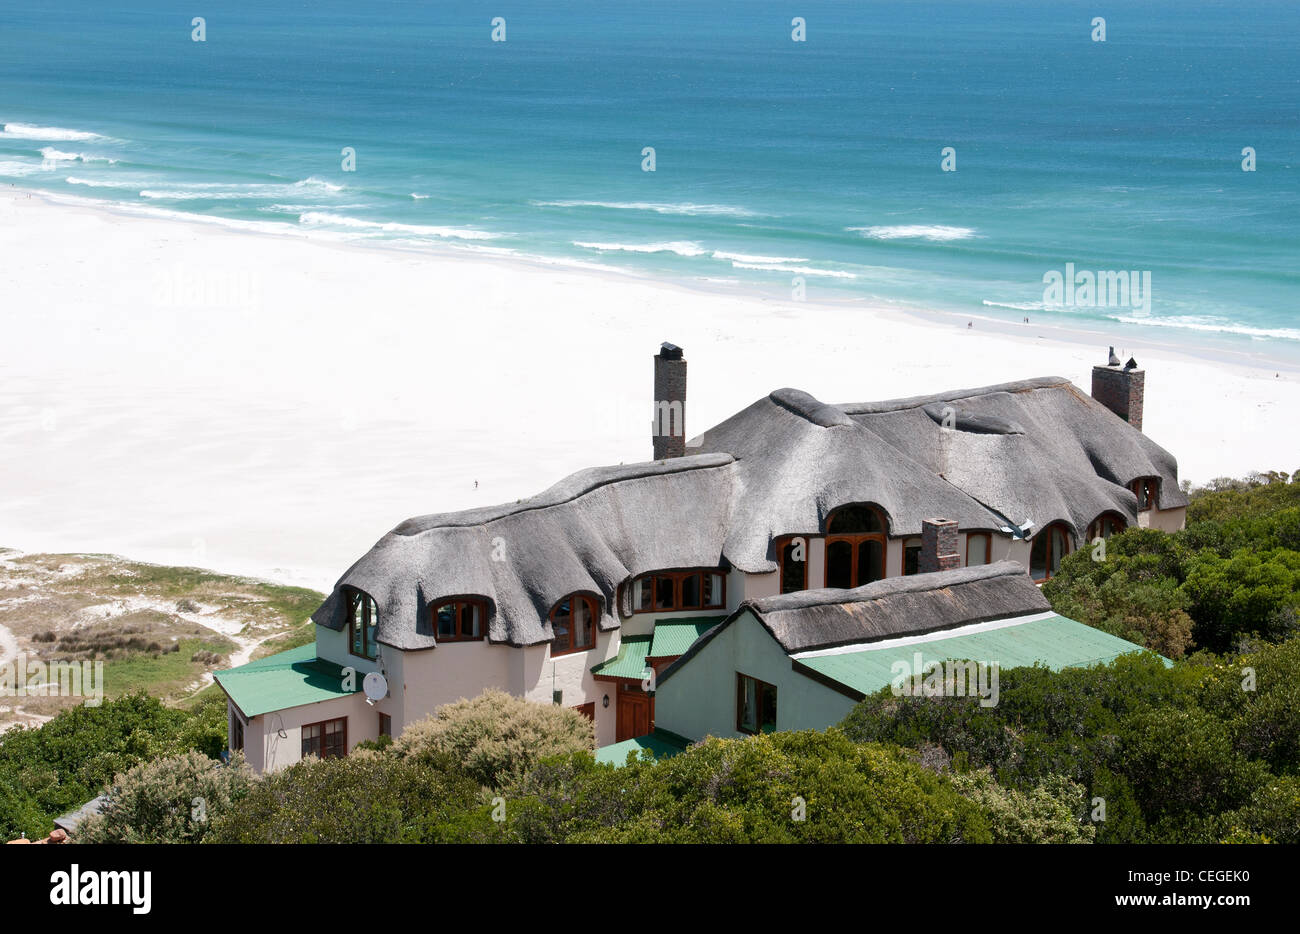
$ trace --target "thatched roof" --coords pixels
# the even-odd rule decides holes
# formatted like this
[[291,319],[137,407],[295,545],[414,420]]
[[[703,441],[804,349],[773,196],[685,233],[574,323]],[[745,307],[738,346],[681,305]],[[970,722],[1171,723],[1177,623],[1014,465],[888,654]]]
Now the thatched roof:
[[477,596],[488,601],[490,641],[530,646],[553,638],[548,618],[553,605],[567,595],[582,591],[600,598],[602,630],[618,627],[618,616],[612,610],[618,586],[630,578],[654,570],[723,565],[723,546],[734,495],[731,456],[708,454],[645,464],[589,469],[572,475],[541,494],[517,504],[409,519],[384,537],[342,576],[331,595],[312,617],[315,622],[337,630],[346,623],[341,587],[355,587],[370,595],[380,608],[379,641],[401,649],[429,648],[436,644],[429,607],[435,602],[452,596]]
[[988,565],[887,579],[849,590],[820,589],[749,601],[748,607],[788,653],[800,652],[945,630],[961,626],[1050,610],[1050,605],[1022,565],[1014,561],[1003,561]]
[[822,535],[828,514],[840,505],[872,503],[885,512],[891,536],[919,535],[925,517],[943,516],[965,529],[998,530],[1034,521],[1030,534],[1059,519],[1071,525],[1078,539],[1100,513],[1114,510],[1136,525],[1136,498],[1126,487],[1136,477],[1159,476],[1161,509],[1184,504],[1173,456],[1063,378],[1048,378],[910,399],[831,406],[795,389],[776,390],[688,444],[691,456],[651,463],[580,471],[540,495],[518,503],[406,520],[347,571],[312,619],[332,629],[345,625],[340,586],[357,587],[375,598],[380,610],[379,640],[400,649],[434,647],[429,605],[452,596],[478,596],[488,601],[490,640],[515,645],[539,644],[553,637],[547,616],[557,601],[577,591],[600,598],[603,630],[618,627],[618,586],[647,571],[731,564],[751,574],[775,570],[773,539],[783,535]]

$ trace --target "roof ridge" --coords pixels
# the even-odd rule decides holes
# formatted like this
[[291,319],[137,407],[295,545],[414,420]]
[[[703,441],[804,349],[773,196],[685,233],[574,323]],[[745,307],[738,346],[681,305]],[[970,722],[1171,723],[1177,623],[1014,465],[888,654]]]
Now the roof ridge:
[[[569,474],[538,494],[512,503],[478,507],[446,513],[436,513],[407,519],[394,528],[390,534],[411,536],[442,528],[468,528],[483,525],[528,512],[565,505],[601,488],[628,481],[722,467],[734,463],[735,459],[730,453],[713,452],[624,465],[591,467]],[[568,489],[565,484],[572,484],[574,488]]]
[[841,408],[820,401],[807,392],[791,388],[784,388],[773,391],[768,397],[771,401],[794,414],[823,428],[855,426],[856,425]]
[[747,607],[760,616],[765,613],[815,607],[869,602],[880,598],[906,593],[920,593],[946,589],[952,586],[1007,576],[1026,576],[1025,566],[1016,561],[1005,560],[988,564],[933,573],[927,573],[882,579],[853,589],[820,588],[743,601],[740,608]]
[[1068,378],[1054,376],[1042,377],[1008,382],[969,389],[871,402],[838,404],[835,408],[850,415],[880,414],[910,408],[914,408],[938,402],[948,402],[1001,392],[1016,393],[1041,389],[1060,388],[1064,385],[1073,385]]

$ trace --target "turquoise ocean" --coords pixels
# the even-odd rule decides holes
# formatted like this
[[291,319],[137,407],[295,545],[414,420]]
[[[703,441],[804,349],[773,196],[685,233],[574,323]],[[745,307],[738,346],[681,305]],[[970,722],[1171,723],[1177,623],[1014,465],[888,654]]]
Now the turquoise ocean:
[[[875,301],[1021,322],[1024,318],[1289,359],[1300,353],[1300,2],[1103,2],[704,0],[654,2],[347,0],[198,0],[182,9],[170,0],[0,0],[0,183],[162,215],[201,215],[236,227],[629,270],[700,286],[788,295],[800,279],[810,300]],[[1149,305],[1055,301],[1045,294],[1044,276],[1074,270],[1150,274]],[[1105,17],[1105,42],[1094,41],[1096,16]],[[792,41],[796,16],[804,21],[806,41]],[[504,19],[504,41],[492,41],[495,17]],[[355,171],[345,171],[345,148],[355,153]]]

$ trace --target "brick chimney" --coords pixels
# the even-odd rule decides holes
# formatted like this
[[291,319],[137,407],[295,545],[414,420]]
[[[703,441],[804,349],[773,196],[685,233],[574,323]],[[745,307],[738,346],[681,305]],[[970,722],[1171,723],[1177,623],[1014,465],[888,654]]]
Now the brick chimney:
[[1110,365],[1092,367],[1092,397],[1137,429],[1142,430],[1144,398],[1144,370],[1138,368],[1135,360],[1131,358],[1121,367],[1112,347],[1110,347]]
[[657,460],[683,456],[685,452],[685,414],[687,367],[682,348],[665,341],[654,359],[654,417],[652,423],[653,457]]
[[958,525],[956,521],[939,518],[923,519],[921,551],[918,563],[918,572],[923,573],[954,569],[962,566],[958,545]]

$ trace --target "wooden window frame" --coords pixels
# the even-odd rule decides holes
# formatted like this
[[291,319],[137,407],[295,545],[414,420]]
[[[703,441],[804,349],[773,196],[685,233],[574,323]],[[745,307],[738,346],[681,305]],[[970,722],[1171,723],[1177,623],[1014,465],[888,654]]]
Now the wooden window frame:
[[590,623],[591,641],[589,645],[575,645],[574,627],[570,626],[569,635],[569,647],[557,649],[556,641],[552,640],[549,644],[551,657],[559,657],[589,651],[595,648],[598,640],[598,634],[600,615],[600,603],[598,599],[589,594],[578,592],[568,595],[555,603],[548,615],[548,619],[554,627],[556,613],[562,604],[567,601],[571,604],[578,601],[583,601],[588,604],[588,609],[590,616]]
[[[454,642],[476,642],[485,640],[487,632],[487,602],[481,599],[465,597],[439,600],[430,606],[429,614],[435,640],[438,644]],[[438,610],[450,605],[457,606],[456,615],[456,632],[448,636],[440,635],[438,625]],[[478,607],[479,615],[479,635],[466,635],[462,633],[462,606]]]
[[[632,583],[634,598],[636,585],[640,582],[643,592],[649,586],[652,595],[651,606],[644,608],[633,604],[633,614],[718,610],[726,608],[727,574],[720,568],[712,568],[696,568],[673,571],[659,571],[637,576]],[[683,580],[694,575],[700,575],[700,606],[685,606],[682,600]],[[659,581],[671,580],[673,596],[670,607],[656,607]],[[713,595],[714,602],[704,603],[704,575],[719,577],[719,592]]]
[[[320,752],[316,753],[320,759],[346,757],[348,753],[348,718],[344,716],[305,724],[299,730],[304,731],[316,727],[320,727]],[[336,723],[342,723],[342,752],[337,755],[326,755],[326,726]],[[300,758],[305,758],[314,752],[305,750],[301,752]],[[308,742],[301,738],[300,750],[302,743]]]
[[[1142,477],[1134,480],[1129,487],[1137,499],[1137,506],[1138,512],[1158,511],[1159,477]],[[1148,503],[1144,508],[1143,503],[1144,491],[1147,499]]]
[[596,705],[594,700],[571,708],[585,717],[594,724],[596,717],[595,711]]
[[965,552],[963,558],[964,564],[969,567],[969,559],[971,543],[971,539],[976,538],[983,538],[985,546],[984,557],[984,565],[992,564],[991,544],[992,546],[992,533],[988,532],[968,532],[966,538]]
[[[1072,553],[1074,548],[1069,528],[1064,522],[1056,521],[1042,528],[1031,540],[1031,548],[1029,562],[1029,569],[1031,577],[1036,583],[1041,583],[1051,579],[1052,575],[1053,555],[1051,530],[1058,528],[1062,531],[1066,547],[1065,553],[1061,555],[1061,559]],[[1044,569],[1044,576],[1040,578],[1033,578],[1033,549],[1040,536],[1047,536],[1043,539],[1045,556]]]
[[[750,730],[743,726],[742,721],[744,705],[745,681],[752,681],[761,687],[771,688],[775,700],[778,693],[778,686],[754,677],[746,675],[740,672],[736,672],[736,700],[735,719],[737,732],[747,735],[761,735],[764,719],[762,701],[763,693],[760,689],[755,692],[756,702],[760,705],[755,712],[754,722],[757,726],[757,730]],[[776,717],[773,716],[773,731],[776,731]],[[779,711],[779,702],[776,710]]]
[[[810,538],[806,536],[785,536],[775,541],[778,569],[778,593],[783,594],[804,591],[808,589],[808,577]],[[796,590],[785,590],[787,561],[785,552],[798,540],[803,540],[804,558],[802,562],[790,562],[800,566],[801,584]]]
[[[884,511],[875,506],[867,504],[849,504],[837,508],[828,514],[825,523],[826,533],[824,537],[824,574],[823,587],[831,588],[829,577],[831,571],[830,550],[832,545],[839,542],[846,542],[851,546],[852,554],[849,590],[865,584],[859,579],[860,549],[866,542],[877,541],[881,549],[880,572],[879,581],[888,577],[888,521]],[[874,514],[881,529],[877,532],[831,532],[830,529],[839,514],[850,509],[866,509]]]
[[[357,588],[348,587],[344,590],[348,623],[348,651],[350,655],[374,661],[378,655],[378,625],[379,615],[377,603],[369,594]],[[357,621],[356,606],[360,602],[364,610],[362,624],[361,640],[362,653],[357,653],[354,648],[357,643]],[[373,613],[374,642],[370,642],[371,617]]]
[[1103,523],[1110,523],[1117,527],[1109,534],[1117,534],[1127,529],[1127,521],[1120,513],[1113,511],[1106,511],[1097,516],[1088,526],[1086,540],[1091,543],[1098,537],[1106,539],[1111,536],[1103,533]]

